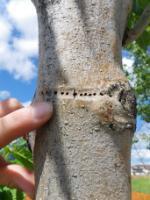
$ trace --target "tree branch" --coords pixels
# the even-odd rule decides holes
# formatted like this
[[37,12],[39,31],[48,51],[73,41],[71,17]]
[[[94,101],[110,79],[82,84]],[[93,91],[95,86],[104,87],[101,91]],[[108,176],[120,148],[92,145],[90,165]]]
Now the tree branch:
[[128,30],[124,37],[123,42],[123,46],[124,46],[132,42],[138,38],[143,32],[145,30],[146,26],[148,26],[150,22],[150,4],[148,4],[148,5],[144,10],[142,14],[137,22],[134,27],[130,30]]

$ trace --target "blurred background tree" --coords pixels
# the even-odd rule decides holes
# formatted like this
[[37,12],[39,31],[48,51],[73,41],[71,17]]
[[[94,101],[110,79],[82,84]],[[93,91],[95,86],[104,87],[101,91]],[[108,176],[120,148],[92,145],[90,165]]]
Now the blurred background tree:
[[130,80],[135,82],[134,88],[137,99],[137,109],[138,113],[142,118],[144,120],[148,122],[150,122],[150,105],[149,107],[150,99],[150,1],[148,0],[134,0],[133,3],[133,7],[129,17],[128,24],[124,40],[124,48],[133,54],[130,55],[134,56],[133,73],[134,74],[128,74],[128,76]]

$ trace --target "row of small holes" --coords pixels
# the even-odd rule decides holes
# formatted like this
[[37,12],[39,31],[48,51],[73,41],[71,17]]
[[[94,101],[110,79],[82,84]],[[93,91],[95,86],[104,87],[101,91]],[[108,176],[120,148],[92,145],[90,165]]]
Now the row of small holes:
[[[96,93],[92,93],[94,94],[88,93],[90,94],[86,93],[80,93],[79,96],[93,96],[91,95],[96,96],[98,94]],[[64,92],[59,93],[62,95],[69,95],[69,92],[64,93]],[[77,96],[79,94],[75,92],[74,94],[73,92],[73,96]],[[105,94],[101,93],[99,95],[103,96]],[[54,94],[57,95],[57,92],[55,90]]]
[[[79,96],[97,96],[98,94],[96,93],[92,93],[94,94],[90,93],[89,94],[87,93],[80,93]],[[63,95],[67,95],[68,97],[69,93],[70,92],[66,92],[66,93],[62,91],[60,94]],[[73,96],[77,96],[79,94],[75,92],[74,91]],[[101,92],[100,91],[99,95],[103,96],[105,94]],[[56,91],[54,91],[54,95],[57,95],[59,93]],[[44,95],[44,93],[42,90],[41,94]],[[46,94],[49,94],[48,90],[47,92],[46,90]]]

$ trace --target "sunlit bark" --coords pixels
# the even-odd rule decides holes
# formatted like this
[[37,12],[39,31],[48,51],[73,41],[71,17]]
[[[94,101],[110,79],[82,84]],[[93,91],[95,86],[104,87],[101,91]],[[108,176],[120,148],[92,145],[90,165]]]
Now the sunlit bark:
[[49,123],[39,130],[36,139],[34,152],[35,162],[36,190],[36,200],[130,200],[130,157],[131,141],[134,129],[135,105],[135,101],[134,96],[122,71],[121,65],[121,56],[122,40],[126,23],[127,16],[131,6],[131,0],[35,0],[34,3],[38,14],[39,30],[39,79],[35,99],[53,102],[54,108],[54,114],[52,119]]

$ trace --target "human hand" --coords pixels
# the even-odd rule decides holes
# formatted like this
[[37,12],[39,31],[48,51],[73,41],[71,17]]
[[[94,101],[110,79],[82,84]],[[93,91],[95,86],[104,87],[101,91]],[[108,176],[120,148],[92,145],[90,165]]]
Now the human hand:
[[[9,99],[4,101],[0,102],[0,148],[1,148],[8,144],[17,138],[25,135],[31,131],[38,128],[51,118],[52,112],[52,105],[47,103],[36,103],[27,107],[23,107],[16,99]],[[34,193],[34,176],[33,172],[30,171],[21,166],[14,164],[7,163],[1,156],[0,159],[0,185],[5,185],[22,189],[25,192],[31,197],[33,197]]]

